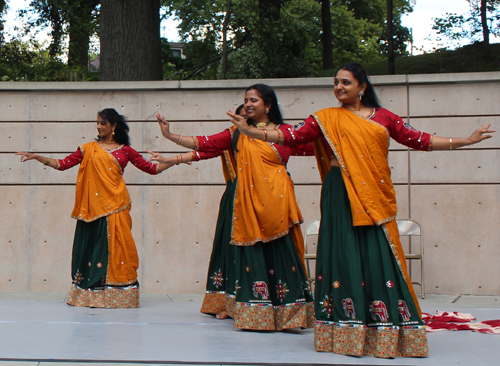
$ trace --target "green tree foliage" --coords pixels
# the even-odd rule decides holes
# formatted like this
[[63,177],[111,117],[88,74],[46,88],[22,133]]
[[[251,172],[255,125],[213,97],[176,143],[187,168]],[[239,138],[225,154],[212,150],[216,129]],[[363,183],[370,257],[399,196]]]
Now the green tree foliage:
[[[315,75],[323,67],[322,42],[321,0],[232,0],[231,17],[229,23],[229,50],[227,78],[257,78],[302,77]],[[333,47],[333,63],[337,67],[342,63],[350,61],[369,62],[381,60],[386,57],[387,49],[385,34],[386,28],[386,0],[331,0],[330,4],[331,8]],[[180,21],[179,30],[185,45],[184,52],[194,64],[199,65],[222,54],[222,26],[225,15],[226,0],[163,0],[163,8],[167,14],[174,14]],[[406,43],[409,39],[409,31],[401,25],[401,15],[412,10],[413,0],[394,0],[394,15],[395,49],[398,55],[406,54]],[[202,74],[197,77],[216,78],[220,75],[220,66],[213,64]],[[200,48],[202,52],[194,52]]]
[[[469,40],[470,43],[483,41],[485,37],[481,20],[481,0],[466,0],[469,4],[469,10],[466,14],[446,13],[444,17],[434,19],[434,24],[433,28],[439,36],[438,40],[446,39],[452,47],[458,47],[464,41]],[[500,0],[483,0],[486,8],[487,26],[491,35],[500,36]]]
[[69,36],[68,57],[68,64],[71,66],[79,66],[79,71],[84,71],[88,64],[89,44],[91,35],[97,34],[99,21],[98,12],[98,7],[101,0],[32,0],[29,7],[20,11],[21,16],[27,19],[25,32],[28,33],[38,28],[51,27],[51,42],[49,48],[49,54],[53,59],[62,55],[63,51],[64,37]]
[[4,21],[3,17],[7,9],[7,5],[6,0],[0,0],[0,45],[3,43],[4,39],[3,35],[4,27]]
[[0,81],[59,81],[78,80],[83,81],[98,80],[98,76],[96,72],[88,72],[84,74],[79,74],[68,67],[66,63],[58,59],[53,59],[49,53],[49,49],[43,47],[36,41],[25,42],[18,40],[13,40],[2,45],[0,49]]

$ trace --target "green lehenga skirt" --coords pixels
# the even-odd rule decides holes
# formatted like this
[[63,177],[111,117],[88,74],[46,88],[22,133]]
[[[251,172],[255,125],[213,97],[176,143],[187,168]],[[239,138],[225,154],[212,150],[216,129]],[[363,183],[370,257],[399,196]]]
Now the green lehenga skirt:
[[368,355],[377,357],[390,358],[399,356],[414,357],[427,357],[428,353],[426,331],[405,280],[393,255],[382,226],[363,226],[353,227],[349,200],[340,169],[332,167],[323,184],[321,202],[321,224],[318,241],[315,294],[315,313],[316,317],[315,334],[315,344],[316,350],[356,356]]
[[259,330],[281,330],[289,328],[305,328],[312,327],[314,323],[312,293],[291,235],[288,235],[268,243],[259,242],[251,246],[235,246],[230,244],[232,223],[233,201],[237,182],[229,182],[222,198],[207,279],[207,290],[202,306],[201,313],[216,314],[232,317],[236,328]]
[[135,308],[139,307],[139,283],[137,282],[120,285],[115,284],[111,285],[107,284],[107,276],[109,255],[108,242],[108,217],[103,217],[91,222],[77,221],[72,253],[72,264],[71,268],[72,280],[72,286],[67,301],[68,305],[104,308]]

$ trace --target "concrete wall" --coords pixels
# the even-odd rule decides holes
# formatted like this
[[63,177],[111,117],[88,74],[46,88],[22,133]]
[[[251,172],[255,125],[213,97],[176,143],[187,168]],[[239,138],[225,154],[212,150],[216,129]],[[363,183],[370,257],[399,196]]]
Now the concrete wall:
[[[158,111],[168,117],[174,132],[186,135],[216,133],[229,126],[225,113],[242,102],[244,89],[256,80],[224,81],[60,83],[0,83],[0,248],[2,255],[0,270],[0,292],[65,292],[70,286],[70,259],[75,221],[69,217],[73,204],[76,169],[60,172],[33,161],[22,164],[13,152],[27,150],[55,158],[63,157],[95,137],[96,111],[111,106],[129,118],[133,147],[142,152],[148,149],[174,154],[185,150],[162,138],[154,116]],[[414,218],[424,227],[426,252],[425,267],[427,293],[500,295],[500,218],[498,206],[500,192],[499,135],[483,143],[459,151],[423,152],[411,151],[392,141],[389,159],[397,192],[400,218]],[[175,167],[157,176],[148,176],[129,165],[125,177],[133,202],[133,231],[140,257],[139,279],[144,293],[203,293],[219,202],[224,186],[220,159]],[[373,81],[384,106],[407,119],[416,128],[443,136],[467,136],[482,123],[498,124],[500,109],[500,72],[492,73],[394,76],[374,77]],[[324,107],[337,106],[330,78],[263,80],[275,88],[286,120],[293,123]],[[314,158],[292,158],[288,168],[296,184],[296,194],[306,222],[319,217],[320,182]],[[412,273],[418,277],[418,268]]]

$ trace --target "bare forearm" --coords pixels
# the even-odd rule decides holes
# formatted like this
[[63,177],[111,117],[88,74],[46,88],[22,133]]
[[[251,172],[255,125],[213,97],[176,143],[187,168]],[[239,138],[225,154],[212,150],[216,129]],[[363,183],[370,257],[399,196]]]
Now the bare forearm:
[[172,134],[174,133],[165,134],[164,132],[163,136],[178,145],[185,147],[189,149],[194,149],[195,145],[194,140],[192,136],[184,136],[177,134]]
[[173,166],[173,165],[177,165],[183,163],[189,163],[193,161],[194,160],[194,156],[193,152],[189,152],[166,158],[160,158],[156,160],[158,161],[157,172],[159,173]]
[[53,168],[57,168],[58,164],[56,159],[47,158],[40,155],[36,155],[34,158],[34,160],[36,160],[41,163],[45,165]]
[[452,150],[471,145],[475,143],[468,138],[462,138],[456,137],[448,138],[450,137],[433,136],[433,150]]
[[244,131],[240,132],[247,135],[250,137],[263,141],[277,143],[279,140],[279,135],[277,131],[276,130],[272,130],[258,129],[252,126],[248,126],[250,127]]

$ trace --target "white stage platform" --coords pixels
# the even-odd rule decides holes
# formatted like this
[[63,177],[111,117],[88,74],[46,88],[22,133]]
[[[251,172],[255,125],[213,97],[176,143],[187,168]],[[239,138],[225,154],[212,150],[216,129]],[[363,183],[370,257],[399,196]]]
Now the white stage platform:
[[[447,331],[428,334],[430,357],[422,359],[410,359],[400,358],[389,360],[366,357],[359,358],[315,352],[313,344],[313,330],[295,330],[280,332],[260,332],[235,330],[231,319],[221,320],[199,313],[201,295],[173,295],[143,296],[140,309],[123,309],[113,310],[72,307],[65,304],[63,294],[0,294],[0,366],[72,366],[76,363],[99,364],[119,363],[125,364],[228,365],[279,365],[283,364],[304,365],[468,365],[497,365],[499,361],[500,335],[483,334],[466,331],[453,332]],[[479,320],[500,319],[500,297],[442,296],[430,295],[420,303],[425,312],[433,313],[437,310],[459,311],[471,313]]]

